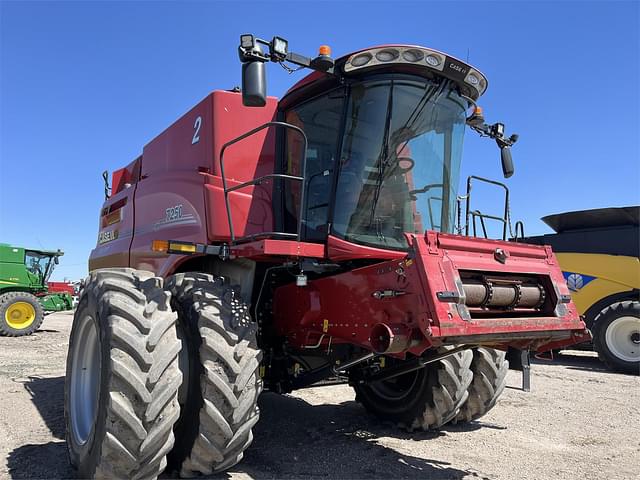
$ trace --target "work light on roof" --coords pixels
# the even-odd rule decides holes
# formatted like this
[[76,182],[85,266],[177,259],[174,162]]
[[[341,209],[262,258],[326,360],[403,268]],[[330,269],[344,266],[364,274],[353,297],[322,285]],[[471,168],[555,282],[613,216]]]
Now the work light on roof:
[[271,42],[270,47],[271,55],[277,59],[285,59],[288,52],[288,42],[287,40],[277,36],[274,36]]
[[388,64],[400,64],[421,66],[439,72],[439,74],[451,79],[472,90],[466,93],[475,99],[483,94],[487,87],[486,78],[478,71],[465,63],[440,52],[420,47],[400,46],[375,48],[353,54],[347,60],[343,68],[346,74],[365,68],[371,68]]
[[241,47],[245,49],[253,49],[253,48],[255,44],[254,36],[250,34],[242,34],[240,38]]
[[399,58],[399,51],[396,49],[385,49],[378,51],[375,55],[375,56],[379,61],[384,62],[388,62],[393,61]]
[[351,65],[354,67],[360,67],[365,65],[373,58],[371,54],[369,53],[363,53],[354,57],[351,61]]
[[408,49],[408,50],[403,51],[402,56],[406,61],[411,62],[417,62],[421,60],[424,56],[424,52],[418,49]]

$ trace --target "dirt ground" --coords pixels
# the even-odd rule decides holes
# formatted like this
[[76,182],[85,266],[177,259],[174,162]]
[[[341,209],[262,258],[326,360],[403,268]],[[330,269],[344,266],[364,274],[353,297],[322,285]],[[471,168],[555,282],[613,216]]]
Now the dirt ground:
[[[290,396],[263,395],[261,399],[262,417],[255,429],[255,439],[243,462],[218,478],[317,478],[526,479],[623,479],[640,478],[640,378],[606,372],[592,353],[571,351],[552,362],[538,361],[533,365],[532,392],[525,393],[519,390],[521,380],[519,372],[510,372],[508,387],[495,408],[480,421],[464,426],[449,427],[439,432],[403,433],[372,418],[355,402],[352,390],[345,385],[307,389]],[[40,330],[32,336],[19,338],[0,338],[0,459],[0,478],[68,478],[74,475],[68,463],[64,438],[63,397],[66,351],[72,316],[69,312],[49,315]]]

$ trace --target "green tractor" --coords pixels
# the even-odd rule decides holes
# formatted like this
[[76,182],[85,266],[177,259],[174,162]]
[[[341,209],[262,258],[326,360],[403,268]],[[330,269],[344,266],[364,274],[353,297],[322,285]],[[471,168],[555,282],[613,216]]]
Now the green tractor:
[[44,318],[45,311],[58,311],[71,309],[73,304],[72,296],[67,292],[50,293],[48,287],[48,280],[59,258],[64,253],[60,250],[54,251],[28,249],[0,243],[0,336],[19,336],[30,335],[38,329]]

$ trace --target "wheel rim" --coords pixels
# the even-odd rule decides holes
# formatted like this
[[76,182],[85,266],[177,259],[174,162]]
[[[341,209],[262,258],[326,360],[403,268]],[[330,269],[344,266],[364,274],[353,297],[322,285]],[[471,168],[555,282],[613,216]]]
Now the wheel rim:
[[17,330],[26,329],[34,323],[36,316],[35,308],[30,303],[21,301],[10,304],[5,313],[5,321],[10,327]]
[[615,319],[609,326],[606,331],[605,337],[606,345],[613,355],[622,360],[628,362],[636,362],[640,361],[640,318],[632,316],[626,316]]
[[392,401],[399,401],[411,396],[413,396],[413,389],[418,379],[418,371],[414,371],[388,380],[383,380],[376,382],[372,382],[369,386],[376,394],[378,396],[385,400]]
[[78,329],[78,334],[75,338],[71,353],[72,357],[70,391],[70,409],[71,431],[76,443],[82,446],[86,443],[94,427],[97,411],[101,363],[100,346],[97,329],[91,316],[87,315],[82,317]]

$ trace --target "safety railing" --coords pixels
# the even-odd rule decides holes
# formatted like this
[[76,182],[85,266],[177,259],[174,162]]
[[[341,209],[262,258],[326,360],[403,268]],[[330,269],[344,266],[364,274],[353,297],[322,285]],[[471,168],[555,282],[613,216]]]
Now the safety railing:
[[[272,121],[255,128],[229,141],[222,146],[220,152],[220,172],[222,180],[228,222],[231,242],[233,244],[255,240],[261,238],[279,237],[284,238],[294,238],[299,242],[302,235],[302,223],[303,213],[301,209],[299,213],[297,229],[296,233],[284,232],[263,232],[236,238],[234,229],[230,203],[229,198],[229,193],[254,185],[259,185],[269,179],[281,179],[289,181],[300,181],[302,185],[300,199],[300,210],[305,203],[305,194],[306,190],[304,181],[306,174],[306,157],[308,141],[306,135],[302,129],[296,126],[284,122]],[[261,131],[271,127],[290,129],[300,134],[303,140],[303,147],[301,167],[302,176],[298,176],[278,173],[267,174],[249,181],[228,187],[224,166],[224,156],[227,148]]]
[[[466,216],[465,235],[469,236],[469,229],[471,224],[473,228],[473,235],[477,237],[476,221],[479,217],[485,238],[488,238],[488,236],[484,219],[489,219],[498,221],[503,224],[503,232],[502,239],[507,240],[507,231],[509,219],[509,188],[503,183],[493,180],[471,175],[467,180],[466,205]],[[504,210],[503,218],[493,215],[484,214],[477,210],[472,211],[470,208],[471,204],[472,182],[474,180],[503,188],[505,193]]]
[[[470,228],[474,237],[478,236],[478,229],[477,224],[479,219],[480,225],[484,238],[489,238],[485,219],[493,220],[502,223],[502,240],[508,240],[508,233],[512,241],[522,240],[524,237],[524,224],[520,221],[516,222],[515,227],[515,235],[512,227],[510,214],[509,191],[508,187],[503,183],[493,180],[471,175],[467,179],[467,186],[466,195],[457,196],[457,213],[458,223],[457,230],[460,234],[464,229],[464,235],[469,236]],[[472,187],[474,180],[480,182],[501,187],[504,191],[504,213],[502,217],[483,213],[479,210],[471,210]],[[465,224],[463,228],[460,221],[461,211],[461,203],[464,199],[466,205],[465,212]]]

